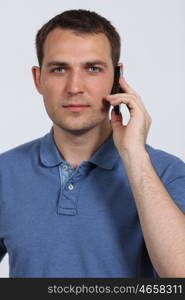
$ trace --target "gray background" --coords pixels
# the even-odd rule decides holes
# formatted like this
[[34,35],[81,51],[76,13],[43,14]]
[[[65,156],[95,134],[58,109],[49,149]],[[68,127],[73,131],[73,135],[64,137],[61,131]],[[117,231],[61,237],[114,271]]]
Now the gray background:
[[[121,60],[125,66],[125,76],[130,85],[140,94],[153,120],[147,143],[156,148],[162,149],[175,155],[185,160],[185,140],[184,136],[185,124],[184,114],[185,110],[185,87],[184,83],[185,73],[185,0],[105,0],[101,1],[97,0],[89,1],[85,0],[77,1],[73,0],[61,1],[38,0],[26,1],[21,0],[13,1],[0,1],[0,33],[1,45],[0,49],[1,63],[0,81],[1,85],[0,134],[1,139],[0,152],[3,152],[18,145],[39,137],[49,131],[51,123],[46,114],[41,96],[35,89],[32,78],[31,67],[37,64],[35,49],[35,36],[38,29],[52,17],[67,9],[81,8],[94,10],[109,19],[117,28],[122,38],[122,53]],[[7,254],[0,265],[0,277],[8,277],[8,257]],[[123,109],[123,113],[127,115],[127,110]]]

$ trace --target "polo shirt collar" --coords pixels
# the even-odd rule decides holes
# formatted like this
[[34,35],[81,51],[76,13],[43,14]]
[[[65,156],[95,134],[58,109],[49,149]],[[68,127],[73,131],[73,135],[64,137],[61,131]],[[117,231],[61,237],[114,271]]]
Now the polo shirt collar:
[[[94,155],[93,155],[89,161],[90,162],[102,168],[107,169],[112,169],[115,163],[119,156],[118,152],[114,144],[113,140],[112,135],[107,138],[107,139],[97,150]],[[46,166],[47,167],[53,167],[62,164],[64,161],[56,146],[53,135],[53,128],[51,128],[50,132],[44,136],[41,140],[40,151],[40,157],[42,164]]]
[[119,156],[118,152],[114,144],[113,140],[112,135],[107,138],[107,139],[97,150],[90,160],[90,162],[91,162],[102,168],[107,169],[112,169],[115,163]]
[[53,128],[51,128],[50,132],[44,136],[41,140],[40,151],[40,158],[42,163],[47,167],[53,167],[59,165],[63,162],[63,160],[58,150],[54,140],[53,133]]

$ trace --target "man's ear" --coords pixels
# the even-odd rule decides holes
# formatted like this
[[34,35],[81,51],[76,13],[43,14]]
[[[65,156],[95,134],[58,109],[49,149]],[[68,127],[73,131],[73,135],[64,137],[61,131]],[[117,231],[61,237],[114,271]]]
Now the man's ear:
[[31,70],[32,70],[32,74],[35,86],[37,90],[41,95],[42,93],[41,78],[41,68],[37,66],[33,66]]

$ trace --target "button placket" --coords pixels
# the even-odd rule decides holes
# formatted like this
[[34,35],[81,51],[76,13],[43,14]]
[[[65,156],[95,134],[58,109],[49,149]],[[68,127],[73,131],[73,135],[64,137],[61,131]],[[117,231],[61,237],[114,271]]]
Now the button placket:
[[89,171],[89,165],[85,161],[78,170],[75,171],[73,175],[67,176],[66,182],[63,185],[62,179],[69,171],[70,173],[70,168],[71,167],[66,164],[61,165],[59,166],[59,170],[61,182],[61,187],[59,199],[58,204],[58,214],[72,215],[76,215],[77,213],[77,205],[79,189],[81,185],[81,180],[86,176]]
[[62,172],[66,172],[67,168],[68,169],[70,168],[68,166],[64,164],[59,166],[59,171],[61,182],[61,188],[58,205],[58,212],[59,214],[72,215],[77,215],[76,198],[77,195],[75,187],[74,178],[72,182],[71,180],[71,176],[65,183],[62,182],[63,176]]

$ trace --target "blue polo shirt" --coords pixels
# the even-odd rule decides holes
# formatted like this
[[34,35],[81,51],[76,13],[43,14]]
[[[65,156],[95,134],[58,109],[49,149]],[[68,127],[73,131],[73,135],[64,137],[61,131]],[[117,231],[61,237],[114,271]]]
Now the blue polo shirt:
[[[51,131],[43,137],[10,150],[0,155],[0,261],[7,252],[9,254],[10,277],[143,277],[154,277],[155,273],[146,249],[135,203],[122,160],[119,155],[111,136],[103,143],[89,161],[83,161],[77,169],[73,170],[71,165],[63,160],[54,142],[52,128]],[[155,149],[146,144],[146,149],[157,172],[167,189],[180,209],[185,212],[185,163],[177,157],[163,151]]]

